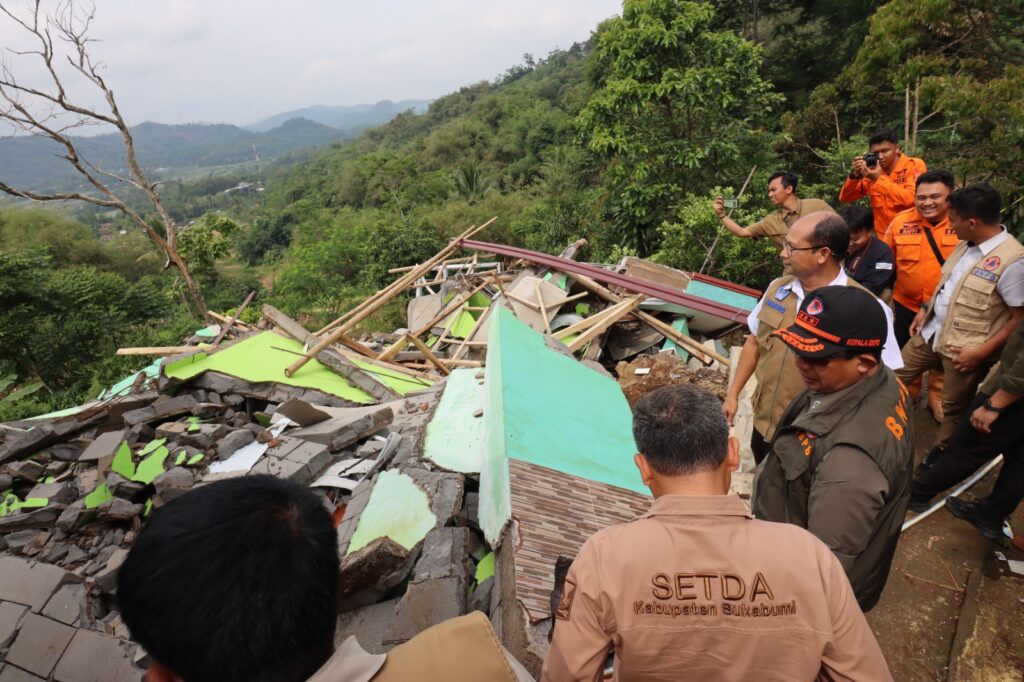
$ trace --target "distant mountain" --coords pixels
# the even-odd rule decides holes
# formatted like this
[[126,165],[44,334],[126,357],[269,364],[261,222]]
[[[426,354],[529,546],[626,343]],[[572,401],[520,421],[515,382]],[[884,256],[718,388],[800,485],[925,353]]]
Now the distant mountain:
[[[255,132],[228,124],[202,124],[170,125],[148,122],[131,128],[140,163],[157,177],[178,170],[220,166],[257,160],[269,161],[289,151],[324,146],[332,142],[353,137],[358,131],[336,128],[306,119],[294,117],[266,131]],[[84,187],[81,177],[59,156],[64,149],[50,140],[37,137],[0,137],[0,179],[16,187],[40,191]],[[126,174],[121,138],[117,133],[88,137],[73,138],[81,156],[94,165],[120,175]]]
[[278,114],[245,127],[246,129],[259,132],[269,130],[295,118],[303,118],[328,126],[357,131],[387,123],[398,114],[410,109],[418,113],[424,113],[429,106],[430,100],[404,100],[397,102],[384,100],[372,105],[368,104],[349,106],[329,106],[317,105]]

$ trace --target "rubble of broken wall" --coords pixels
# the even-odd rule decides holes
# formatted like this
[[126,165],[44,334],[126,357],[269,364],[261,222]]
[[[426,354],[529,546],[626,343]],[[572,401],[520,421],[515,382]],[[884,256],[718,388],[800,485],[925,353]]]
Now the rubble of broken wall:
[[[291,479],[316,490],[337,522],[341,569],[338,641],[353,633],[368,652],[381,653],[434,624],[474,609],[488,613],[500,634],[502,614],[509,623],[521,617],[512,555],[495,553],[485,540],[479,519],[480,471],[424,456],[424,434],[448,385],[481,385],[490,314],[500,306],[543,336],[548,347],[607,376],[617,373],[629,401],[658,386],[684,380],[724,389],[724,366],[716,362],[706,369],[663,335],[671,316],[654,326],[639,313],[641,297],[540,268],[500,269],[500,275],[477,272],[471,267],[445,282],[432,300],[410,306],[409,329],[345,340],[320,352],[310,363],[339,373],[367,392],[359,405],[325,391],[292,385],[282,372],[278,380],[255,382],[209,370],[183,381],[161,374],[157,382],[137,380],[126,394],[95,403],[70,416],[0,425],[0,540],[0,671],[70,682],[92,679],[137,679],[147,662],[145,652],[132,642],[117,614],[116,573],[147,515],[192,488],[227,476],[265,474]],[[316,337],[267,306],[263,328],[274,326],[284,335],[269,346],[281,352],[287,336],[312,346]],[[394,391],[367,362],[420,377],[417,390]],[[224,319],[234,339],[213,353],[253,338],[256,329]],[[640,503],[628,494],[619,514],[597,521],[598,525],[627,520]],[[716,355],[714,342],[692,342],[686,348]],[[529,649],[536,665],[545,643],[534,634]],[[534,595],[533,620],[542,619],[543,595]],[[652,264],[647,268],[671,279],[676,275]],[[43,647],[58,654],[38,657],[33,647]],[[507,638],[529,635],[508,625]],[[99,672],[83,661],[107,661]],[[29,585],[30,576],[45,576],[45,584]],[[437,281],[436,272],[413,283]],[[480,417],[478,409],[462,421]]]

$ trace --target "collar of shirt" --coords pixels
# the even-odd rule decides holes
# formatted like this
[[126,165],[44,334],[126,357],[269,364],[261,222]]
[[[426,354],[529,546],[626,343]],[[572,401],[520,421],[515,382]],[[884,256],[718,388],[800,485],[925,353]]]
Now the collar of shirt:
[[1000,233],[978,244],[974,244],[973,248],[977,248],[986,256],[993,250],[1006,240],[1009,236],[1005,226],[1001,225],[1001,229]]
[[796,207],[792,210],[789,210],[784,207],[780,206],[779,211],[780,215],[784,220],[792,216],[799,217],[800,215],[802,204],[802,200],[798,198],[797,199]]
[[[780,288],[780,290],[785,289],[791,291],[797,295],[798,301],[802,302],[805,296],[805,291],[802,284],[799,279],[795,279],[793,282]],[[848,281],[848,276],[844,270],[840,268],[839,272],[834,280],[825,286],[845,286]]]
[[387,658],[386,654],[375,655],[367,652],[363,649],[354,636],[350,636],[338,647],[332,656],[319,671],[309,678],[308,682],[336,682],[340,680],[347,682],[369,682],[382,668]]
[[696,496],[676,495],[664,495],[657,498],[644,518],[655,516],[741,516],[753,518],[752,514],[745,504],[737,495],[731,494],[723,495]]

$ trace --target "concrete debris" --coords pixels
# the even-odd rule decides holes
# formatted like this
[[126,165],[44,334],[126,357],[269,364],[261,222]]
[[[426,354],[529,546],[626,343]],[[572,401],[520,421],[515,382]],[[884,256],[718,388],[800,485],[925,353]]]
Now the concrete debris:
[[620,385],[631,408],[644,394],[662,386],[683,383],[690,383],[707,390],[724,401],[727,388],[727,376],[720,371],[705,369],[689,369],[684,361],[672,352],[665,352],[652,355],[640,355],[631,362],[620,362],[616,368]]
[[[599,480],[613,488],[617,481],[559,468],[562,454],[545,449],[542,436],[528,442],[506,415],[513,399],[546,405],[544,412],[560,414],[596,384],[621,385],[630,402],[656,385],[688,380],[724,392],[724,376],[716,370],[690,370],[675,353],[652,354],[668,340],[697,357],[702,339],[690,339],[686,328],[718,333],[734,324],[714,315],[743,299],[742,287],[725,287],[731,295],[701,308],[699,296],[715,300],[716,282],[631,259],[621,266],[626,275],[609,290],[614,272],[576,273],[584,265],[567,261],[505,273],[503,263],[444,263],[398,291],[415,291],[408,327],[393,334],[335,338],[298,371],[283,371],[321,341],[296,322],[271,309],[260,329],[236,325],[218,349],[168,358],[153,389],[141,387],[66,417],[0,425],[0,680],[45,679],[67,682],[138,680],[149,657],[130,640],[116,607],[116,575],[150,512],[198,487],[226,477],[265,474],[313,486],[336,518],[341,568],[338,638],[355,633],[368,652],[383,652],[436,623],[477,609],[491,617],[509,649],[537,657],[546,634],[523,609],[521,588],[523,557],[498,546],[509,528],[501,512],[528,507],[516,495],[543,488],[542,466],[589,483],[565,488],[550,497],[581,498],[575,509],[593,509],[586,492]],[[522,345],[519,369],[496,370],[488,360],[505,314],[527,326],[530,339],[508,336],[504,345]],[[542,525],[546,532],[575,522],[534,505],[518,516],[527,532]],[[515,482],[514,444],[537,446],[535,483]],[[687,300],[651,295],[649,277],[693,290]],[[588,420],[560,420],[590,429],[610,416],[591,414]],[[513,381],[544,395],[511,395]],[[505,463],[504,478],[486,479],[495,463]],[[651,298],[629,302],[638,292]]]

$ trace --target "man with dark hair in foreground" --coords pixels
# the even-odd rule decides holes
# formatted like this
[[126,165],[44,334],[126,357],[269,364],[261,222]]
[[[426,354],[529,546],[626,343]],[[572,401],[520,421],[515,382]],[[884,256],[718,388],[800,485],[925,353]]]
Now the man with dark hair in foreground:
[[441,623],[383,655],[368,654],[351,636],[334,652],[339,564],[336,533],[330,515],[316,496],[304,487],[268,476],[245,476],[196,488],[156,512],[139,535],[118,576],[118,595],[123,618],[133,636],[154,659],[147,672],[147,682],[386,682],[392,680],[520,681],[532,679],[519,664],[505,655],[486,617],[478,612]]
[[767,456],[757,474],[752,507],[758,518],[795,524],[812,532],[836,554],[850,580],[861,608],[867,611],[876,604],[886,582],[907,507],[913,461],[913,421],[907,390],[881,361],[881,349],[887,334],[885,317],[871,294],[851,287],[826,286],[807,296],[792,326],[773,333],[796,353],[796,366],[806,388],[785,410]]
[[716,682],[761,678],[811,680],[822,674],[828,679],[885,681],[893,679],[838,561],[820,541],[796,526],[754,520],[741,499],[728,493],[732,472],[739,468],[738,441],[730,437],[720,403],[710,393],[683,383],[658,389],[638,401],[634,413],[635,463],[655,499],[649,513],[634,522],[601,530],[584,544],[569,570],[556,616],[552,643],[541,678],[546,681],[601,680],[608,651],[614,649],[616,679],[634,682],[688,679]]

